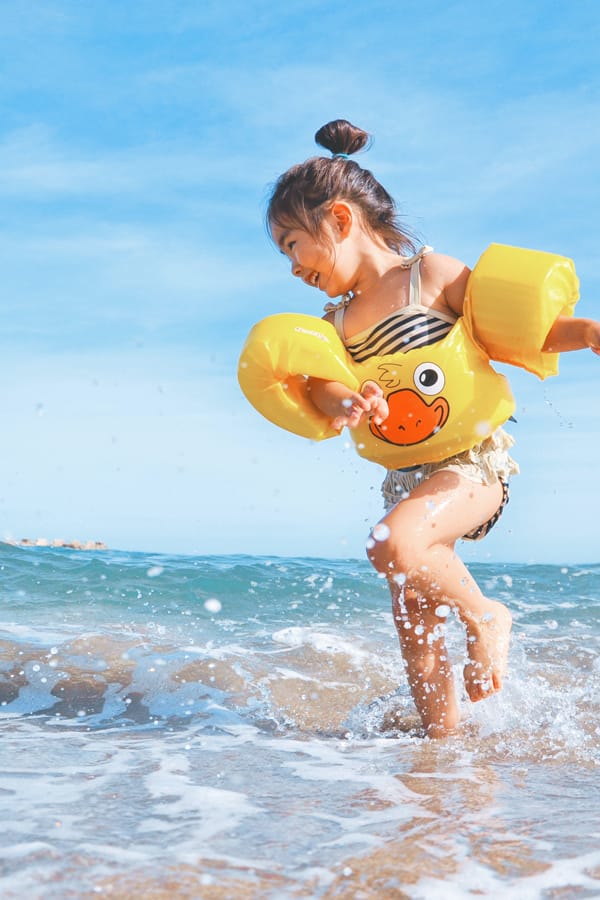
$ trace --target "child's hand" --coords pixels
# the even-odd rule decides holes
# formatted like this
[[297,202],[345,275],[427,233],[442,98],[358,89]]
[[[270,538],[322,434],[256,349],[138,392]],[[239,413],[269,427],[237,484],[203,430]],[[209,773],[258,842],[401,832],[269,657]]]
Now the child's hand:
[[343,427],[356,428],[365,416],[372,417],[376,424],[380,424],[389,416],[389,409],[380,387],[374,381],[366,381],[360,393],[353,393],[342,401],[345,412],[335,417],[332,423],[333,427],[340,431]]
[[586,337],[588,345],[592,351],[598,355],[600,355],[600,322],[595,322],[593,321],[589,323],[586,333]]

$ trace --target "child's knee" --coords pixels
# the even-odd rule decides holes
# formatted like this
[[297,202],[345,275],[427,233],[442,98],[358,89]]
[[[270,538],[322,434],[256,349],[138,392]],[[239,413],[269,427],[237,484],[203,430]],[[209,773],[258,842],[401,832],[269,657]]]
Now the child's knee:
[[388,575],[393,561],[393,546],[392,535],[389,529],[384,523],[379,523],[374,527],[370,533],[366,543],[366,553],[369,560],[375,569],[379,572]]
[[382,546],[380,542],[375,542],[372,537],[368,538],[366,546],[366,552],[368,560],[377,571],[388,576],[390,569],[389,570],[390,555],[386,548]]
[[368,540],[366,546],[368,559],[376,570],[389,578],[395,575],[399,575],[408,571],[408,566],[412,560],[413,564],[418,552],[416,548],[411,548],[407,542],[399,541],[392,533],[388,533],[382,538],[377,536],[377,525]]

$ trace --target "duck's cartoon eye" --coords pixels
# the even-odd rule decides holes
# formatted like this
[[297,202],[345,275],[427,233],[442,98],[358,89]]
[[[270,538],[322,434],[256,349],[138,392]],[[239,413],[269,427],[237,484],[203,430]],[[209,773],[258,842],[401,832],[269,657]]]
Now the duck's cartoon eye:
[[415,385],[420,392],[427,395],[435,395],[443,390],[445,383],[445,377],[440,367],[430,362],[426,362],[419,365],[414,372],[414,381]]

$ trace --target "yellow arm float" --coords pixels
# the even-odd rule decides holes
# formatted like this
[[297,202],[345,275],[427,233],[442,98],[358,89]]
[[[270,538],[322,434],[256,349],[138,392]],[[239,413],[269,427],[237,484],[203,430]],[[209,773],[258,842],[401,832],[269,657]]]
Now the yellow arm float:
[[307,376],[340,382],[357,391],[361,385],[351,368],[353,364],[333,326],[327,321],[307,315],[280,314],[265,318],[253,327],[242,350],[238,370],[238,380],[247,399],[265,418],[285,429],[306,438],[320,440],[339,435],[339,431],[331,428],[331,419],[319,411],[310,400]]
[[493,243],[483,254],[471,273],[467,286],[463,313],[470,332],[491,359],[521,367],[543,379],[558,372],[558,354],[541,351],[553,323],[560,316],[571,316],[579,296],[579,283],[572,260],[559,255]]

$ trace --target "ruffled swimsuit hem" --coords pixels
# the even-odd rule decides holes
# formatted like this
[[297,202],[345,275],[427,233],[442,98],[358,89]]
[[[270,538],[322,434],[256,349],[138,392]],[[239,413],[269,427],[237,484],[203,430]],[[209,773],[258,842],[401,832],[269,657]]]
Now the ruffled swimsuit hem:
[[390,510],[398,503],[407,498],[414,489],[423,483],[434,474],[441,471],[451,471],[475,483],[491,485],[499,481],[503,484],[503,499],[500,507],[493,519],[464,537],[471,540],[476,540],[485,536],[498,519],[501,512],[508,501],[508,483],[511,476],[519,473],[519,466],[510,456],[509,451],[516,441],[500,427],[488,438],[468,450],[444,460],[434,463],[429,463],[408,469],[389,470],[381,487],[386,512]]

